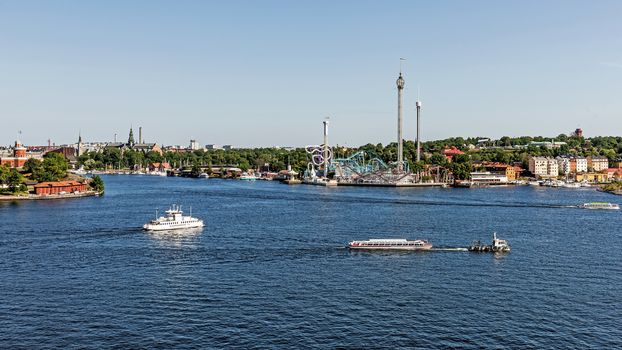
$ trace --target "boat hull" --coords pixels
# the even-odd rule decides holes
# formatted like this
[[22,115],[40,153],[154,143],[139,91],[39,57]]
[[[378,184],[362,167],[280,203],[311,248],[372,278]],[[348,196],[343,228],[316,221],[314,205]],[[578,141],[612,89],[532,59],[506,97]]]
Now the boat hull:
[[202,221],[200,222],[188,224],[172,225],[167,225],[147,224],[143,225],[143,229],[147,231],[164,231],[179,230],[204,227],[204,223]]
[[585,204],[578,206],[583,209],[594,210],[620,210],[620,206],[618,204],[610,203],[585,203]]
[[432,249],[432,244],[425,240],[408,241],[404,239],[372,239],[365,241],[352,241],[348,243],[347,248],[354,250],[370,250],[393,251],[423,251]]
[[431,249],[433,245],[418,247],[397,247],[399,246],[391,247],[392,246],[386,247],[370,247],[352,246],[348,245],[348,249],[353,250],[362,250],[385,251],[426,251]]

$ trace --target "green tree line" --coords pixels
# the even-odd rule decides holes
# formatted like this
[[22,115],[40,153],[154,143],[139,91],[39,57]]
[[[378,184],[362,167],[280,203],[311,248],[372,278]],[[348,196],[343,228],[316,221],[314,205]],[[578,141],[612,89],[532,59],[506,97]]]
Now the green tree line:
[[[531,136],[513,137],[505,136],[497,140],[483,141],[485,147],[478,147],[472,150],[468,146],[475,146],[485,137],[453,138],[422,142],[422,157],[420,163],[416,162],[416,146],[413,140],[404,141],[404,158],[414,170],[421,169],[427,164],[449,166],[441,151],[447,147],[456,147],[468,154],[468,162],[489,161],[507,163],[520,162],[526,167],[528,156],[542,156],[555,157],[561,155],[590,156],[605,156],[611,161],[622,157],[622,137],[596,137],[588,139],[561,134],[556,137]],[[267,163],[272,171],[284,170],[289,163],[295,171],[305,171],[308,160],[304,147],[291,150],[279,148],[255,148],[250,149],[216,150],[198,150],[187,152],[166,152],[162,154],[152,151],[146,153],[132,150],[106,149],[102,152],[88,152],[79,158],[79,163],[87,169],[130,169],[147,167],[150,163],[167,162],[176,168],[184,167],[193,168],[225,165],[238,167],[245,170],[258,168]],[[397,142],[386,144],[368,144],[355,148],[333,146],[335,158],[344,158],[362,150],[381,159],[389,165],[397,159]],[[545,141],[567,142],[562,147],[550,149],[542,146],[526,146],[530,143]]]

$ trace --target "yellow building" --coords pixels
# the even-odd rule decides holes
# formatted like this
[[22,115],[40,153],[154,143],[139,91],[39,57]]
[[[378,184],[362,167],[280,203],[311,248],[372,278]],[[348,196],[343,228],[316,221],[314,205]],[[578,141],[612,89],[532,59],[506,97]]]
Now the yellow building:
[[579,182],[586,181],[591,182],[595,182],[599,183],[603,182],[607,182],[609,181],[608,174],[606,173],[580,173],[576,175],[576,181]]
[[505,170],[506,178],[507,176],[508,181],[515,181],[516,179],[516,170],[514,166],[507,166]]

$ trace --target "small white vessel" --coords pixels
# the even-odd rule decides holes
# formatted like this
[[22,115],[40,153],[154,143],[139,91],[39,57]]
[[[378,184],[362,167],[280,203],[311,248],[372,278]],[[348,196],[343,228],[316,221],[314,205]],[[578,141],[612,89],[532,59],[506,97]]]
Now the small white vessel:
[[347,248],[351,249],[366,250],[429,250],[432,248],[432,244],[426,240],[416,240],[412,241],[404,239],[370,239],[365,241],[353,241],[349,242]]
[[257,177],[254,176],[247,173],[242,173],[239,179],[242,180],[249,181],[253,181],[257,180]]
[[157,210],[156,211],[156,219],[152,220],[148,223],[143,225],[143,229],[151,231],[158,231],[182,229],[195,228],[203,227],[204,225],[203,221],[197,218],[191,216],[184,216],[180,205],[172,205],[170,209],[165,212],[166,216],[158,217]]
[[201,178],[209,179],[207,178],[209,178],[209,174],[205,173],[200,173],[198,177]]
[[594,209],[613,210],[619,210],[620,206],[619,205],[614,203],[600,202],[593,202],[589,203],[585,203],[579,206],[580,208],[587,209]]
[[87,174],[87,170],[86,172],[81,166],[79,169],[74,170],[70,170],[69,172],[77,175],[85,175]]

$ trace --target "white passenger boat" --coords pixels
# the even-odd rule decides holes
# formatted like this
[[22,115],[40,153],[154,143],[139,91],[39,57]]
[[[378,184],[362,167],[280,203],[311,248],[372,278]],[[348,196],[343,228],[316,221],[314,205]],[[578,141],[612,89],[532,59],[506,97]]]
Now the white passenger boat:
[[619,205],[614,203],[600,202],[593,202],[589,203],[585,203],[579,206],[580,208],[587,209],[594,209],[613,210],[619,210],[620,206]]
[[170,209],[165,212],[166,216],[159,217],[156,210],[156,219],[152,220],[148,223],[143,225],[143,229],[151,231],[158,231],[182,229],[195,228],[203,227],[204,225],[203,221],[197,218],[191,216],[184,216],[180,205],[173,205]]
[[432,248],[432,244],[426,240],[417,240],[395,239],[371,239],[364,241],[353,241],[349,242],[347,248],[351,249],[366,250],[429,250]]
[[242,173],[239,179],[242,180],[249,181],[253,181],[257,180],[257,177],[253,175],[251,175],[247,173]]

